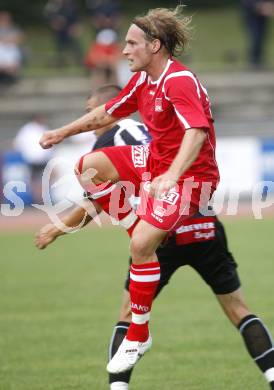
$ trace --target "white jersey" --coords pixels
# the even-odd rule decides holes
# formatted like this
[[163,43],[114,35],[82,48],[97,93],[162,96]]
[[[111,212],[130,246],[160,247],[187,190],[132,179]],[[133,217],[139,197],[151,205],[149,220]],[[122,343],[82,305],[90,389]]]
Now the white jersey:
[[105,147],[113,146],[132,145],[141,145],[146,144],[150,141],[150,137],[146,127],[143,123],[127,118],[129,119],[124,119],[118,122],[113,128],[102,135],[98,137],[98,139],[94,145],[93,150]]

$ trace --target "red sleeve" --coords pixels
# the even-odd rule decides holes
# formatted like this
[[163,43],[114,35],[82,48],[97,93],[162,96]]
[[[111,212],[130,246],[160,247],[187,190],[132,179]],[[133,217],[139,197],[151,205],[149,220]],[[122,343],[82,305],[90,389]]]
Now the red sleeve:
[[123,89],[118,96],[109,101],[105,106],[106,112],[111,115],[119,118],[126,117],[131,114],[137,111],[138,107],[136,95],[136,91],[139,86],[145,81],[145,72],[138,72],[133,76],[129,82]]
[[171,74],[167,79],[164,85],[165,96],[168,98],[173,105],[177,116],[181,125],[184,129],[199,128],[209,129],[209,124],[203,103],[204,95],[203,91],[199,83],[195,77],[191,72],[185,71],[179,75]]

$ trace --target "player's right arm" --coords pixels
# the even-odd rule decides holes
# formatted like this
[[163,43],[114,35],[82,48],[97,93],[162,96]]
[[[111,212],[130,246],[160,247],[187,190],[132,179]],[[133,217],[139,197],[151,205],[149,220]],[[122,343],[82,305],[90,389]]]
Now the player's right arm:
[[46,149],[50,148],[54,145],[59,143],[63,141],[64,139],[74,135],[93,130],[106,126],[116,121],[118,119],[113,116],[107,113],[105,109],[105,105],[102,105],[95,108],[95,109],[76,120],[55,130],[47,131],[44,133],[39,142],[42,148]]
[[111,100],[105,105],[98,106],[93,110],[74,121],[66,125],[52,131],[48,131],[44,133],[40,140],[41,147],[45,149],[50,148],[54,145],[60,143],[66,138],[77,134],[94,130],[107,126],[113,123],[118,119],[127,117],[138,109],[138,106],[135,92],[138,86],[144,82],[146,76],[141,74],[135,74],[129,82],[123,89],[117,97]]
[[[61,219],[61,223],[68,229],[64,230],[53,224],[48,224],[44,226],[36,233],[35,238],[35,244],[38,249],[44,249],[59,237],[73,231],[83,227],[87,225],[97,214],[101,212],[101,208],[96,202],[92,202],[94,207],[91,213],[87,213],[87,208],[90,204],[90,200],[85,200],[83,203],[83,207],[79,206],[74,208],[70,213]],[[88,203],[86,208],[85,203]]]

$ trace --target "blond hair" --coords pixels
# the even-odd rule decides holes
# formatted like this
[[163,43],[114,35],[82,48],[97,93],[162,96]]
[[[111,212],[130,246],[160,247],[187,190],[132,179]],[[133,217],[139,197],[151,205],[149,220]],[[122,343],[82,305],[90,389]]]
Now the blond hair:
[[181,54],[187,46],[190,39],[191,26],[190,28],[191,17],[182,16],[184,5],[178,5],[175,9],[160,8],[150,9],[146,15],[135,17],[132,22],[145,32],[147,40],[151,41],[158,38],[170,54],[176,56]]

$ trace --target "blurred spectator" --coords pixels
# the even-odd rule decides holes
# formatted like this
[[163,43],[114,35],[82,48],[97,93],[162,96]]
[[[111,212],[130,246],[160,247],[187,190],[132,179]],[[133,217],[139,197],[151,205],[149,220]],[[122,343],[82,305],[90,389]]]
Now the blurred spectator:
[[114,30],[110,29],[104,29],[97,34],[95,42],[91,44],[85,57],[84,61],[85,65],[91,72],[91,82],[92,88],[96,88],[101,85],[108,83],[117,83],[117,69],[118,63],[121,57],[121,49],[119,44],[117,40],[118,39],[117,34]]
[[95,28],[97,34],[100,30],[107,29],[112,29],[117,31],[121,20],[122,8],[119,0],[86,0],[86,3],[91,15],[92,26]]
[[56,61],[57,65],[62,67],[70,62],[71,57],[75,64],[82,64],[82,52],[79,38],[81,29],[79,14],[74,0],[49,0],[45,8],[45,13],[50,27],[54,35],[57,52]]
[[23,33],[19,29],[13,22],[11,15],[6,11],[0,11],[0,83],[11,83],[17,80],[21,68],[23,56],[22,57],[21,45],[23,41]]
[[35,202],[40,202],[41,198],[41,193],[42,175],[45,167],[48,162],[52,156],[52,151],[43,149],[39,146],[39,141],[43,133],[48,130],[48,126],[45,124],[45,120],[43,116],[39,114],[34,114],[30,121],[25,124],[18,132],[14,140],[13,146],[15,150],[21,153],[22,157],[29,167],[31,171],[31,182],[33,197]]
[[241,0],[241,2],[244,19],[249,36],[249,48],[248,59],[251,65],[258,68],[263,65],[264,57],[263,59],[265,42],[266,42],[267,32],[268,18],[274,15],[274,2],[270,0]]

